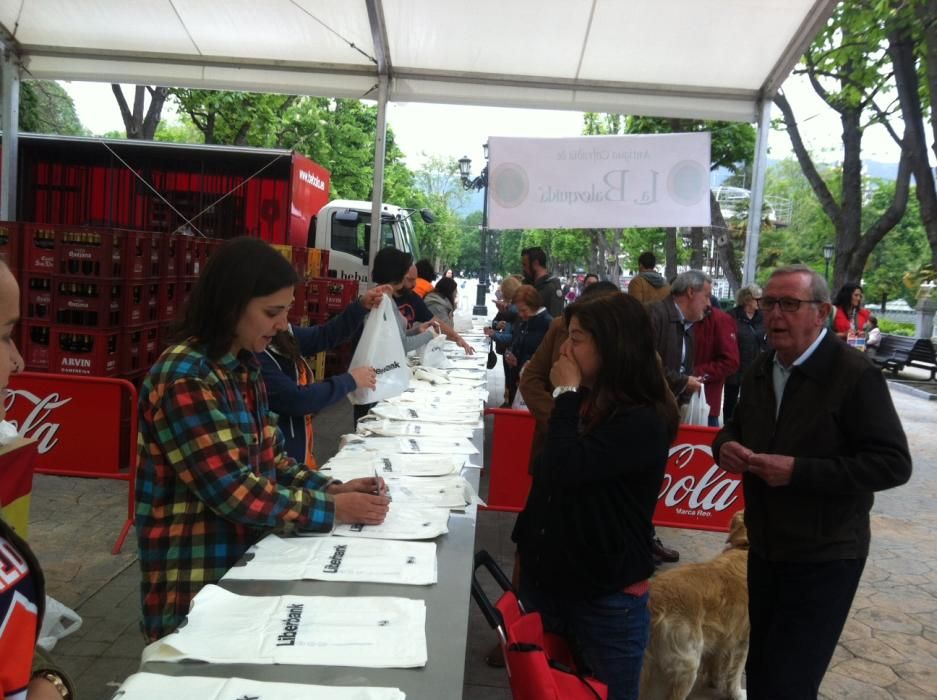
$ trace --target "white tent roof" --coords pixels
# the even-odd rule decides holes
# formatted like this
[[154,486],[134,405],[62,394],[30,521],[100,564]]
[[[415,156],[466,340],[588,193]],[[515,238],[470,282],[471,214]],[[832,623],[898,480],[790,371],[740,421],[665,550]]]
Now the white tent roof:
[[467,3],[450,0],[3,0],[0,4],[0,39],[23,57],[27,77],[233,89],[347,97],[374,97],[379,72],[389,76],[389,100],[601,111],[660,116],[754,121],[759,99],[772,96],[832,10],[836,0],[476,0]]

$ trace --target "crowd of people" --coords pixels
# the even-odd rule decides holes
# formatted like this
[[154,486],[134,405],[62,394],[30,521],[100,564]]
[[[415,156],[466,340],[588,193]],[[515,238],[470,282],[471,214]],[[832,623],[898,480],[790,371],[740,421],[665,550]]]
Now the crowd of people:
[[[882,375],[855,350],[874,341],[874,319],[862,306],[862,287],[845,284],[832,303],[825,279],[803,265],[777,268],[763,289],[754,283],[741,288],[729,313],[712,296],[712,279],[699,270],[684,271],[668,283],[657,271],[653,254],[645,252],[627,293],[591,274],[573,300],[548,268],[542,248],[522,250],[522,275],[504,278],[498,291],[498,313],[485,332],[503,356],[507,405],[525,405],[537,421],[531,460],[532,488],[511,536],[518,549],[514,579],[527,608],[541,612],[546,628],[568,636],[589,671],[609,686],[609,699],[635,698],[649,633],[648,582],[660,562],[680,559],[658,539],[651,522],[671,445],[689,401],[704,394],[710,407],[709,424],[721,428],[712,447],[719,466],[742,475],[750,544],[748,583],[751,638],[746,671],[749,698],[814,698],[846,620],[869,551],[872,493],[907,482],[912,468],[907,443]],[[176,338],[148,372],[139,395],[139,449],[135,499],[141,583],[142,632],[154,641],[180,626],[197,591],[222,577],[260,537],[275,530],[328,531],[335,522],[381,524],[391,506],[380,476],[337,482],[316,471],[312,415],[357,389],[375,387],[375,369],[361,366],[329,378],[316,377],[304,357],[356,338],[368,313],[391,295],[404,348],[417,349],[440,331],[469,353],[474,351],[454,329],[459,287],[449,274],[437,280],[431,265],[393,247],[377,252],[372,271],[374,287],[325,325],[302,329],[287,322],[297,273],[279,253],[259,239],[229,239],[213,254],[191,294]],[[6,697],[73,698],[76,691],[66,675],[33,649],[44,602],[41,567],[25,543],[0,519],[0,614],[15,617],[0,634],[0,687]],[[0,261],[0,390],[23,364],[10,334],[18,319],[19,287],[11,271]]]

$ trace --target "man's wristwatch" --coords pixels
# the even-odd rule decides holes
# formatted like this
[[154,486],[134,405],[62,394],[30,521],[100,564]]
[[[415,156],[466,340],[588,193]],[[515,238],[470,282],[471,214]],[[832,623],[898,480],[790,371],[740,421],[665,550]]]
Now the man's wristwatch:
[[50,670],[41,670],[34,673],[32,678],[41,678],[52,684],[64,700],[67,700],[72,696],[62,677],[57,672]]
[[552,395],[554,399],[558,398],[560,395],[569,392],[578,392],[578,386],[558,386],[553,390]]

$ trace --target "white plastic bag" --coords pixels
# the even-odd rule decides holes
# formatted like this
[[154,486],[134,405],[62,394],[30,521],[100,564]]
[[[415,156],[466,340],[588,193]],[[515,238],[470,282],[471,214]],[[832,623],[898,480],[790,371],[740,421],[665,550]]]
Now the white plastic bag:
[[358,388],[349,396],[353,404],[370,404],[399,394],[408,388],[411,375],[407,363],[393,301],[388,295],[384,295],[379,306],[370,311],[365,322],[363,332],[350,364],[352,368],[364,366],[374,367],[377,374],[375,389]]
[[692,395],[691,399],[684,410],[684,415],[683,424],[692,425],[708,426],[709,406],[706,400],[704,391],[701,389]]
[[81,617],[73,610],[53,598],[46,596],[45,610],[37,645],[46,651],[51,651],[59,640],[78,630],[82,623]]
[[450,364],[445,351],[445,347],[447,340],[445,336],[440,334],[436,336],[429,342],[422,346],[418,351],[420,360],[420,364],[424,367],[432,367],[442,369],[448,368]]

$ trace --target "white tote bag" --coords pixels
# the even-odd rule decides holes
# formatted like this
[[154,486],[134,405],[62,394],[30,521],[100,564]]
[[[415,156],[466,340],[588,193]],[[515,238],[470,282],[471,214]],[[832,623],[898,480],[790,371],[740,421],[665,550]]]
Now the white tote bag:
[[432,367],[440,369],[446,369],[451,365],[445,353],[445,347],[447,340],[445,336],[441,334],[435,336],[431,341],[422,346],[418,352],[421,365],[425,367]]
[[374,367],[377,374],[375,389],[358,388],[349,395],[353,404],[369,404],[400,394],[409,387],[411,373],[407,363],[393,301],[388,295],[384,295],[379,306],[370,311],[365,322],[363,332],[350,364],[351,368],[366,366]]
[[684,409],[684,417],[683,424],[692,425],[708,426],[709,406],[706,400],[704,391],[701,389],[692,395],[691,400]]

